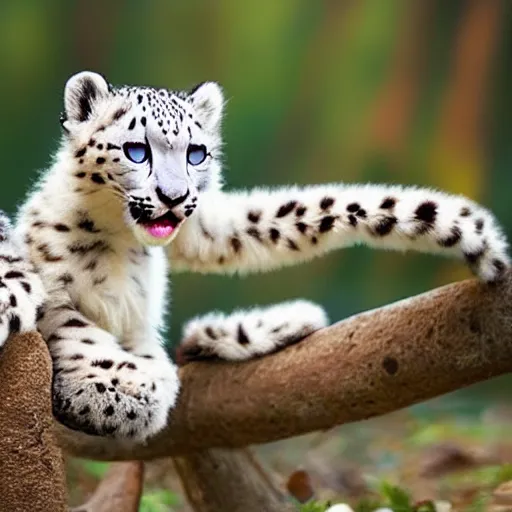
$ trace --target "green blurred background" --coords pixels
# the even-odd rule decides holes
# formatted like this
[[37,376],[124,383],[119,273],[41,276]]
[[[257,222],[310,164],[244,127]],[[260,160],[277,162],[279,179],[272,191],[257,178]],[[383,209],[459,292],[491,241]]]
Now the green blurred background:
[[[74,72],[88,68],[105,74],[111,82],[187,88],[207,79],[221,82],[228,100],[224,131],[226,146],[225,174],[229,188],[338,181],[416,184],[468,195],[490,207],[512,235],[512,209],[508,207],[512,177],[512,149],[509,141],[512,130],[512,2],[506,0],[450,1],[365,0],[361,1],[261,0],[257,1],[83,0],[2,0],[0,4],[0,101],[3,186],[0,191],[0,204],[12,213],[41,168],[47,166],[60,137],[59,117],[64,82]],[[184,275],[174,277],[172,339],[176,344],[182,322],[187,318],[214,308],[226,309],[305,296],[326,306],[333,321],[470,275],[462,264],[423,255],[387,253],[360,248],[343,251],[301,266],[244,278]]]

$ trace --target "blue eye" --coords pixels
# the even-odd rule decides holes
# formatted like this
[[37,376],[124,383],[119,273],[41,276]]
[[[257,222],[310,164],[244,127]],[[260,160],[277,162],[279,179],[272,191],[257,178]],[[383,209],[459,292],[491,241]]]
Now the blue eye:
[[187,151],[187,159],[188,163],[195,166],[200,164],[206,159],[207,155],[207,151],[205,145],[199,145],[189,144]]
[[148,144],[144,143],[128,142],[123,145],[123,149],[124,153],[128,159],[135,163],[139,164],[145,162],[150,156],[150,148]]

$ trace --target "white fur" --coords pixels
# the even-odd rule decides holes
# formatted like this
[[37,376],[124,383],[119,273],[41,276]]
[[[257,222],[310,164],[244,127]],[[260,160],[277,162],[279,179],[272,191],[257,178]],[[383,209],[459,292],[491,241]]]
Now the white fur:
[[190,320],[183,329],[183,347],[192,346],[195,358],[201,358],[216,357],[229,360],[242,360],[249,359],[267,354],[276,350],[280,347],[292,344],[329,324],[325,311],[319,306],[303,299],[261,308],[255,307],[249,310],[238,310],[229,315],[219,312],[213,312]]
[[[378,248],[402,251],[412,250],[461,258],[482,252],[474,266],[475,273],[485,281],[494,281],[503,273],[494,267],[493,260],[500,260],[504,267],[508,265],[507,242],[493,215],[487,210],[462,196],[455,196],[428,189],[380,185],[357,185],[331,184],[306,187],[291,187],[274,190],[261,189],[236,192],[211,191],[205,194],[196,212],[181,229],[169,249],[173,270],[189,270],[201,272],[245,272],[264,271],[307,260],[334,249],[363,244]],[[436,204],[436,221],[429,226],[417,218],[416,209],[428,201]],[[392,218],[394,223],[387,234],[376,234],[379,224]],[[460,230],[460,239],[451,246],[443,246],[443,241],[449,240],[454,228]],[[396,198],[396,205],[391,209],[380,208],[386,198]],[[279,209],[291,202],[297,203],[286,215],[278,216]],[[366,215],[362,218],[347,208],[357,203]],[[322,220],[327,217],[333,219],[331,228],[322,232]],[[333,199],[333,205],[323,210],[320,205],[325,198]],[[251,222],[248,217],[251,212],[260,216],[258,222]],[[481,233],[476,229],[475,223],[480,220],[484,221]],[[232,244],[235,237],[241,244],[237,252]],[[273,241],[271,230],[279,231],[279,238]],[[471,213],[467,216],[460,216],[466,207]],[[297,215],[302,207],[306,208],[304,215]],[[255,230],[251,236],[249,229]]]

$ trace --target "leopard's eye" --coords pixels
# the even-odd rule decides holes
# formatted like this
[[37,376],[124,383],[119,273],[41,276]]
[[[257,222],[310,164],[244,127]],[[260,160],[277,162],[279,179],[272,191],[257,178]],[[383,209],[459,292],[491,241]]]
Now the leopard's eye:
[[150,150],[149,144],[145,143],[135,142],[128,142],[123,145],[123,150],[126,157],[133,162],[139,164],[145,162],[150,156],[151,151]]
[[207,155],[207,151],[205,145],[199,145],[189,144],[187,151],[187,159],[188,163],[194,166],[201,164],[206,159]]

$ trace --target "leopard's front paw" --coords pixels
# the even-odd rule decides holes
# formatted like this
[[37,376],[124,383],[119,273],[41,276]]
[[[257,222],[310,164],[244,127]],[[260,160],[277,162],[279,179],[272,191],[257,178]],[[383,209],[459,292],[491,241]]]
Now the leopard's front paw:
[[[53,411],[56,418],[67,427],[92,435],[105,436],[121,439],[128,439],[140,442],[161,430],[166,424],[169,410],[175,403],[179,385],[176,369],[171,363],[167,363],[164,373],[142,361],[127,357],[116,361],[105,359],[93,361],[85,368],[77,368],[74,372],[71,364],[68,369],[57,370],[54,376],[53,389]],[[153,363],[157,366],[163,363]]]
[[306,300],[297,300],[267,307],[236,311],[230,315],[219,313],[212,313],[193,319],[184,327],[183,342],[177,353],[178,362],[183,365],[188,361],[210,359],[243,360],[261,356],[298,342],[315,331],[327,325],[328,320],[324,310],[319,306]]

